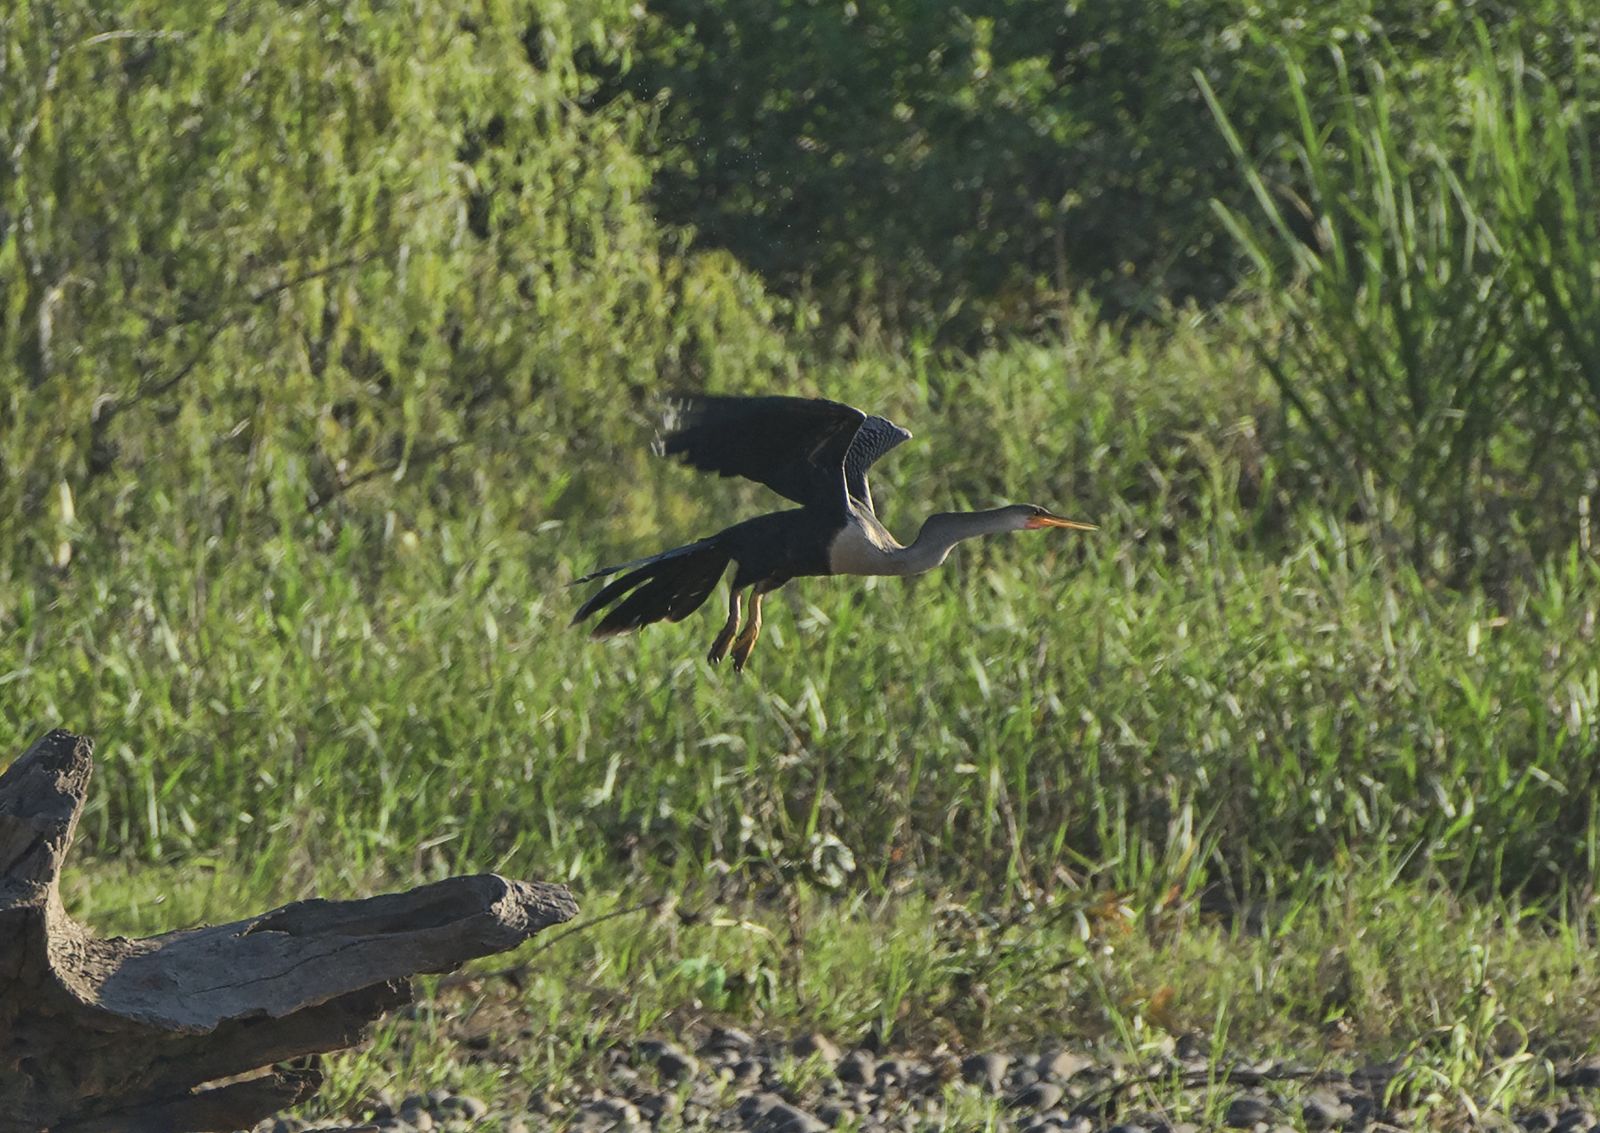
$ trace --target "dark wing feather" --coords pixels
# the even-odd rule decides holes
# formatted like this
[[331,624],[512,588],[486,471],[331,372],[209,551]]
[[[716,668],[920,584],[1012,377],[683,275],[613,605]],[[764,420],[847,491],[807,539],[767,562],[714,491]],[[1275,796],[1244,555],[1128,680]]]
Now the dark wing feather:
[[912,437],[911,433],[880,416],[868,416],[856,433],[845,455],[845,470],[846,486],[850,496],[862,503],[870,510],[875,510],[867,479],[868,469],[880,458]]
[[846,489],[843,476],[845,456],[867,417],[857,409],[831,401],[780,396],[732,397],[692,395],[673,399],[658,450],[697,470],[751,479],[804,506],[843,506]]

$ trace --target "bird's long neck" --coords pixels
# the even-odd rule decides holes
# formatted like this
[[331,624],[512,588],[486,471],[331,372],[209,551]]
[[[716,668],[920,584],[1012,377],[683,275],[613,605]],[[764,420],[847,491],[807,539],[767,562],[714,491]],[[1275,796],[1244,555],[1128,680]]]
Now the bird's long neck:
[[1014,517],[1004,508],[983,511],[934,514],[927,519],[917,537],[911,544],[891,553],[891,557],[901,574],[916,574],[930,570],[942,564],[954,546],[961,541],[972,537],[1014,531],[1017,525]]

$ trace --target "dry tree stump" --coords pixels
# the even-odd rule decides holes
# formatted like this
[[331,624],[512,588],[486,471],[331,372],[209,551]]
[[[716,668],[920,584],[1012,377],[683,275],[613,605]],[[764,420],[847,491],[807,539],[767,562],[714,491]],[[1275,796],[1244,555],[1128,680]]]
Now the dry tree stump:
[[287,1069],[274,1064],[354,1045],[376,1017],[411,1000],[409,975],[450,970],[472,958],[512,949],[542,929],[574,917],[578,908],[563,886],[507,880],[492,874],[455,878],[400,893],[353,901],[305,900],[234,923],[174,932],[146,939],[96,938],[66,915],[59,894],[59,875],[85,800],[93,758],[89,739],[53,730],[0,774],[0,1132],[169,1133],[247,1129],[257,1121],[310,1096],[322,1083],[314,1064]]

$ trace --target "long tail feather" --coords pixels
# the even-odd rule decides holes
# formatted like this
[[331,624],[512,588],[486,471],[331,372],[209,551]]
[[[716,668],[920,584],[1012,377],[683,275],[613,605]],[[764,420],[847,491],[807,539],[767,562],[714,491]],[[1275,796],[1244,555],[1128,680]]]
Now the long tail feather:
[[730,562],[730,553],[720,540],[712,538],[631,563],[596,571],[587,578],[600,578],[625,570],[629,571],[605,585],[579,608],[572,621],[576,625],[598,611],[616,603],[594,628],[592,636],[603,637],[624,632],[661,620],[681,621],[706,601]]
[[572,581],[567,585],[574,586],[579,585],[625,571],[700,551],[714,544],[717,540],[713,537],[638,559],[597,569]]

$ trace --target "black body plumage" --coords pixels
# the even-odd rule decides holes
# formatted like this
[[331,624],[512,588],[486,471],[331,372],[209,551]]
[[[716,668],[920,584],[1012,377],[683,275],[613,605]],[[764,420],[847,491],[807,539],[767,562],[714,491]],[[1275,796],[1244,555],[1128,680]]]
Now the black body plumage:
[[[735,669],[744,668],[761,630],[763,596],[799,575],[910,575],[937,567],[960,539],[1042,527],[1094,528],[1028,504],[929,516],[913,544],[901,546],[876,518],[867,477],[874,462],[910,437],[909,432],[884,419],[836,402],[788,397],[687,397],[674,400],[657,450],[697,470],[756,480],[801,506],[743,521],[707,538],[648,557],[599,570],[576,581],[615,577],[579,608],[574,623],[606,610],[592,631],[597,637],[622,632],[659,620],[680,620],[703,605],[731,562],[736,566],[729,590],[729,615],[707,654],[712,663],[730,656]],[[741,630],[742,593],[748,589],[749,612]]]
[[830,574],[829,546],[849,520],[851,508],[872,510],[866,474],[872,463],[911,435],[891,422],[834,401],[777,396],[755,397],[684,396],[673,400],[656,450],[698,470],[751,479],[800,504],[800,508],[758,516],[693,543],[640,560],[605,568],[578,579],[579,583],[620,574],[585,602],[573,618],[575,624],[610,606],[592,632],[606,637],[661,620],[680,620],[703,605],[730,562],[737,564],[731,588],[756,587],[759,593],[770,592],[795,577]]

